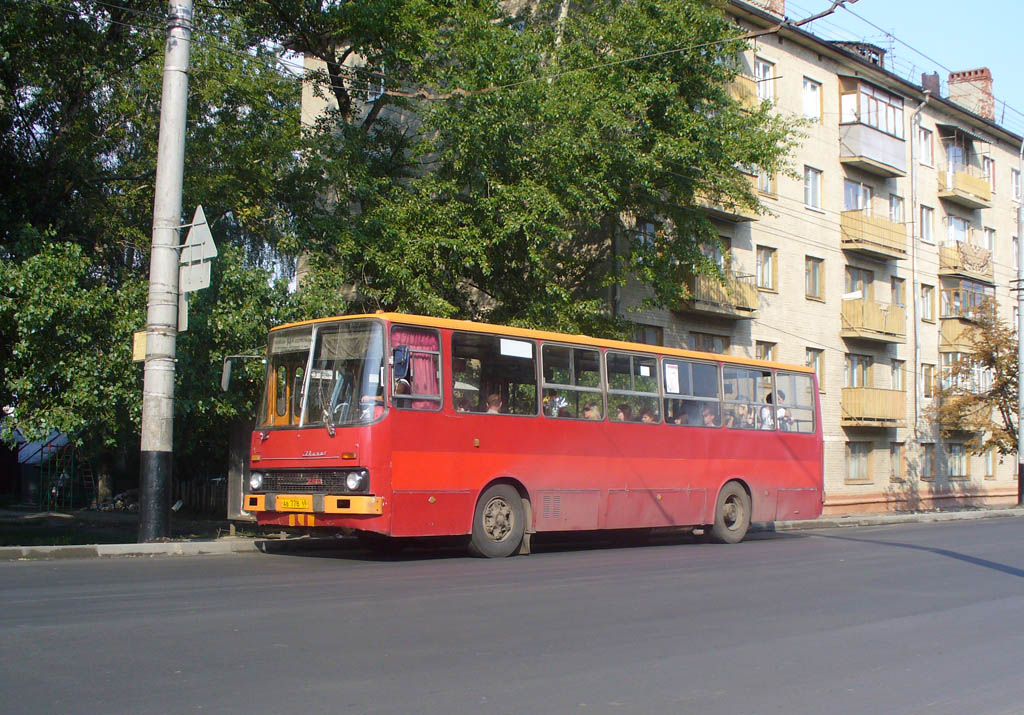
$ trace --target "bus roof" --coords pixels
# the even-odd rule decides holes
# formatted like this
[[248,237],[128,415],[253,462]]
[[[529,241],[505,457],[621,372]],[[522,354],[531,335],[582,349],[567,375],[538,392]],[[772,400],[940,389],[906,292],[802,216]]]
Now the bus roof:
[[717,361],[732,364],[775,368],[804,373],[813,373],[813,367],[741,357],[609,339],[596,338],[588,336],[454,319],[442,318],[392,312],[379,312],[371,314],[358,314],[315,319],[290,323],[272,328],[271,332],[307,325],[361,319],[378,319],[387,321],[434,328],[474,332],[494,333],[506,336],[570,343],[590,346],[633,351]]

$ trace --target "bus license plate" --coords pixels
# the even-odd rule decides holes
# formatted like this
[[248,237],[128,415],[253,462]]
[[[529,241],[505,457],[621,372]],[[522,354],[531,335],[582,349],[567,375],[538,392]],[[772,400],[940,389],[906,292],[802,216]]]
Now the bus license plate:
[[308,497],[278,497],[276,501],[276,509],[282,511],[312,511],[312,498]]

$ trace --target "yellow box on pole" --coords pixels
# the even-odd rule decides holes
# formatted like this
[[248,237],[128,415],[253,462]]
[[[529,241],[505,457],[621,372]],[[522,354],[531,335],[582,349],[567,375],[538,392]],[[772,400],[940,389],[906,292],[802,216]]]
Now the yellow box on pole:
[[144,362],[146,353],[146,330],[133,332],[133,362]]

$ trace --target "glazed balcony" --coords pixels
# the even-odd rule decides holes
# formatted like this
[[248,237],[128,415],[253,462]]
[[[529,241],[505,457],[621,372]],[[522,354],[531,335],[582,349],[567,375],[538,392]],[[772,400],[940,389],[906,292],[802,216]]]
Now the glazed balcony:
[[907,257],[907,234],[906,225],[868,214],[862,209],[841,212],[841,239],[843,248],[865,254],[875,258],[892,259],[902,259]]
[[841,336],[845,338],[854,338],[894,344],[906,343],[906,307],[860,298],[842,300],[842,325]]
[[949,245],[939,246],[939,275],[962,277],[984,282],[990,284],[994,284],[994,268],[992,254],[988,249],[966,242]]
[[841,425],[845,427],[871,427],[894,428],[906,426],[906,391],[897,390],[861,387],[848,387],[842,389],[841,402]]
[[741,320],[755,317],[758,304],[758,293],[753,275],[735,273],[730,270],[725,270],[725,283],[720,283],[716,276],[702,275],[691,275],[686,284],[691,296],[682,307],[682,311],[722,318]]
[[959,164],[949,166],[938,172],[938,198],[954,202],[971,209],[991,208],[992,204],[991,188],[987,180],[981,173],[980,169],[972,165]]
[[845,165],[851,165],[876,175],[889,178],[906,176],[907,155],[906,144],[904,140],[868,125],[860,123],[841,123],[840,128],[840,161]]

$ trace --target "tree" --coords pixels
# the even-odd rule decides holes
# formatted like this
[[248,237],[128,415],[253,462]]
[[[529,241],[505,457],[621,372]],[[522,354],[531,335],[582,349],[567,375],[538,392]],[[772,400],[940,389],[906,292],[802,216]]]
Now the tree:
[[[319,254],[357,288],[354,309],[388,308],[606,334],[620,328],[607,308],[610,289],[636,275],[652,288],[652,303],[669,308],[683,299],[688,272],[717,270],[699,249],[718,238],[700,200],[757,209],[758,202],[743,167],[780,172],[794,134],[793,124],[762,106],[750,111],[729,97],[728,86],[737,73],[734,57],[746,44],[717,4],[694,0],[628,3],[598,0],[567,6],[560,2],[435,4],[431,24],[403,22],[404,33],[388,32],[394,21],[383,11],[373,21],[374,41],[356,31],[350,42],[352,3],[332,3],[328,12],[311,14],[302,3],[270,2],[279,20],[272,37],[326,61],[327,90],[344,91],[311,137],[304,154],[305,179],[318,195],[297,212],[297,249]],[[637,218],[661,224],[653,240],[632,230]],[[400,35],[403,45],[389,54],[377,44]],[[345,69],[345,61],[364,55],[368,66]],[[413,18],[420,3],[395,1],[386,8],[413,8]],[[387,91],[380,97],[365,92],[379,79]]]
[[[68,433],[94,457],[114,458],[131,475],[138,448],[142,369],[131,361],[131,335],[144,325],[166,6],[159,2],[79,3],[68,7],[15,0],[6,2],[0,24],[0,74],[5,98],[0,105],[0,255],[0,403],[12,412],[2,425],[4,438],[17,426],[31,438],[55,429]],[[222,471],[226,460],[226,424],[233,418],[254,413],[255,385],[221,396],[217,387],[221,355],[248,351],[262,344],[270,324],[296,317],[302,308],[281,280],[278,247],[292,229],[289,208],[298,136],[299,84],[278,66],[280,50],[260,41],[235,14],[204,6],[196,13],[189,98],[185,202],[189,209],[203,203],[220,251],[211,288],[192,297],[189,331],[178,342],[176,471],[180,474]]]
[[1002,455],[1016,454],[1017,448],[1017,425],[1016,418],[1018,393],[1017,338],[1012,327],[999,319],[995,302],[989,299],[983,302],[972,315],[973,325],[965,331],[972,350],[962,354],[943,370],[932,417],[944,437],[966,438],[965,445],[973,453],[982,454],[994,448]]

